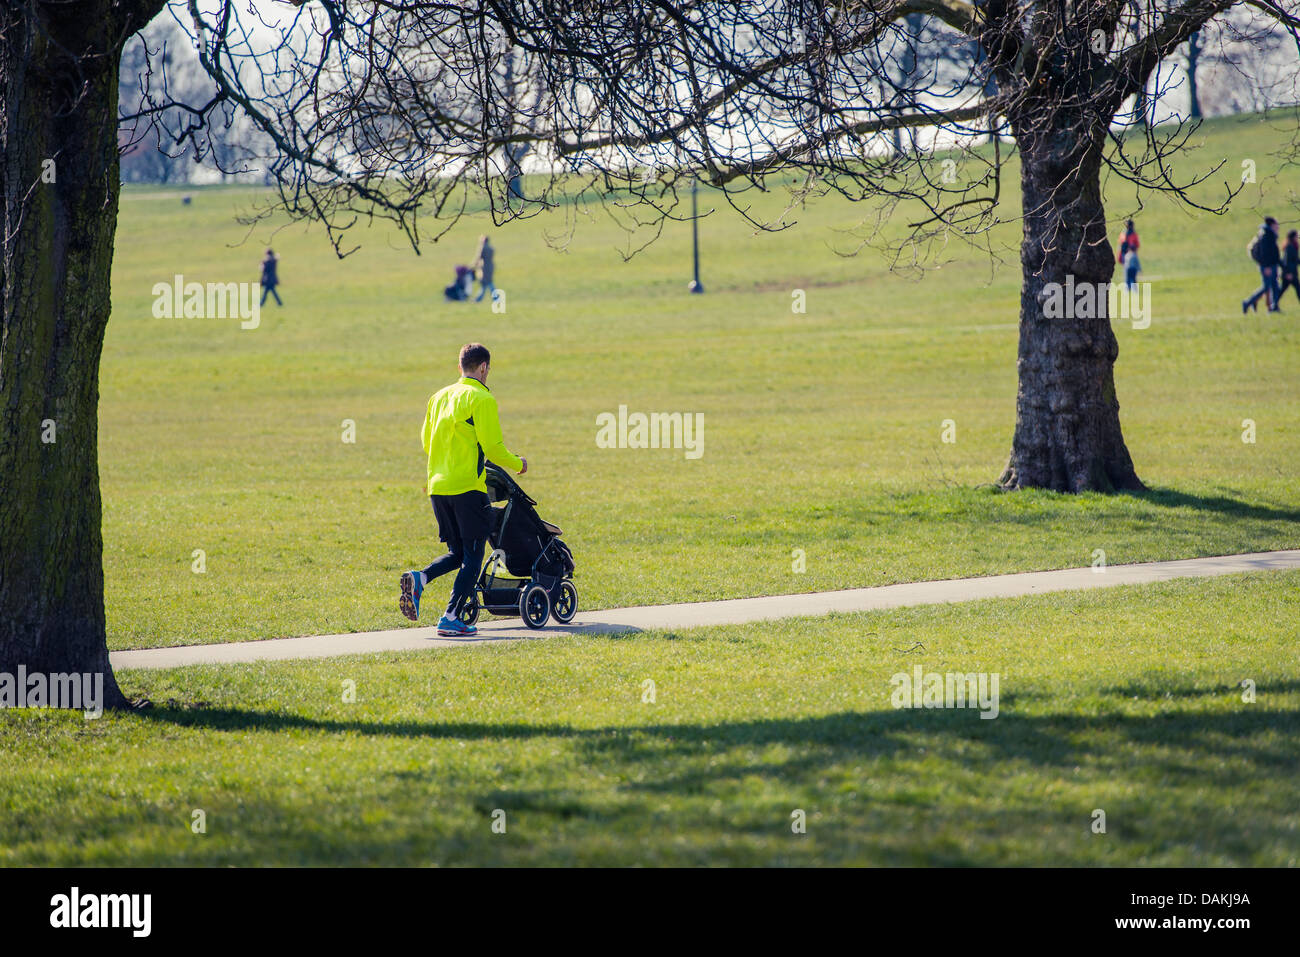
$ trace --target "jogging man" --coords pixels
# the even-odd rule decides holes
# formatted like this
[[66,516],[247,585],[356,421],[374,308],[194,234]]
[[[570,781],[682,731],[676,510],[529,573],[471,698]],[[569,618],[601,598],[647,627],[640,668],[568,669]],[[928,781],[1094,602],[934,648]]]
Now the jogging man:
[[497,402],[486,384],[490,366],[490,353],[483,344],[469,343],[460,350],[459,365],[462,378],[430,397],[422,430],[422,441],[427,457],[427,485],[442,540],[450,550],[423,570],[405,571],[400,578],[399,608],[410,621],[418,620],[421,591],[433,579],[459,568],[446,609],[436,628],[439,636],[460,637],[476,634],[476,627],[466,625],[457,617],[465,600],[471,596],[482,566],[492,512],[486,489],[484,464],[486,460],[524,475],[528,461],[506,449],[499,421]]

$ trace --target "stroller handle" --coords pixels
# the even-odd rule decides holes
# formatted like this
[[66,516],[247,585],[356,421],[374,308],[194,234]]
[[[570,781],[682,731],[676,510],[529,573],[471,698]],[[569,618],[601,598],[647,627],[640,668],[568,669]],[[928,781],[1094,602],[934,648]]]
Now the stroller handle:
[[519,485],[509,473],[504,468],[486,459],[484,465],[484,473],[489,485],[496,485],[502,490],[503,494],[493,497],[496,502],[508,497],[519,496],[533,505],[537,504]]

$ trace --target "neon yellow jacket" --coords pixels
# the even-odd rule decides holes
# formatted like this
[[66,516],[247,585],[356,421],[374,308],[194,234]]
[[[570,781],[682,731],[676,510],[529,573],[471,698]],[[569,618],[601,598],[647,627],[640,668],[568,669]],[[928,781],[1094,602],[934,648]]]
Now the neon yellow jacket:
[[517,472],[522,468],[522,460],[505,446],[495,397],[486,386],[475,379],[464,377],[439,391],[429,399],[422,430],[422,445],[427,454],[427,494],[452,495],[475,490],[486,492],[484,465],[485,459]]

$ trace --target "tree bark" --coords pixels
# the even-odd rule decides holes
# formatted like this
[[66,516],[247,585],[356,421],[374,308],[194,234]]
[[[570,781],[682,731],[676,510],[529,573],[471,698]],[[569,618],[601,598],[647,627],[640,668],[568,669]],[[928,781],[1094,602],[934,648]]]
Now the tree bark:
[[99,673],[104,675],[104,707],[121,707],[127,704],[114,678],[107,651],[103,589],[101,509],[97,456],[98,375],[104,334],[110,311],[110,279],[119,190],[117,131],[118,70],[122,40],[155,13],[162,0],[98,0],[76,4],[33,4],[0,13],[0,182],[4,227],[0,242],[0,588],[0,672]]
[[1022,124],[1012,123],[1021,149],[1024,222],[1016,427],[1009,462],[999,483],[1008,488],[1036,487],[1069,492],[1143,489],[1122,436],[1113,371],[1119,348],[1109,320],[1106,296],[1099,294],[1094,317],[1050,318],[1046,310],[1052,282],[1077,289],[1087,283],[1109,284],[1115,271],[1114,253],[1108,240],[1100,188],[1101,140],[1094,125],[1086,128],[1078,118],[1057,117],[1049,128],[1028,129]]

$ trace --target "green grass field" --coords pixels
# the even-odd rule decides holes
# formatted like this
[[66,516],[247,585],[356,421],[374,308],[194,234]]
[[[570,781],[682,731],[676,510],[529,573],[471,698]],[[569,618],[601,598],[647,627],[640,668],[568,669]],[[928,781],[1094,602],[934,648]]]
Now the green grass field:
[[[1114,496],[995,492],[1014,428],[1019,229],[1011,207],[992,239],[1003,266],[963,247],[923,279],[889,273],[874,252],[842,258],[871,210],[826,200],[796,211],[793,231],[757,235],[721,209],[702,222],[705,296],[689,296],[689,226],[678,224],[628,264],[616,252],[627,239],[599,209],[573,206],[493,232],[506,311],[442,302],[441,290],[487,224],[470,219],[418,257],[382,227],[362,232],[363,249],[340,263],[317,229],[245,230],[233,217],[266,197],[247,189],[124,192],[102,383],[101,453],[109,646],[121,649],[397,627],[396,576],[438,551],[417,433],[428,394],[452,379],[458,346],[474,338],[489,344],[507,439],[533,466],[522,482],[574,548],[584,609],[781,593],[1092,564],[1099,548],[1111,564],[1294,547],[1300,542],[1300,299],[1275,316],[1239,312],[1255,277],[1243,250],[1263,211],[1295,221],[1300,169],[1278,164],[1285,123],[1242,117],[1207,124],[1185,168],[1226,162],[1220,181],[1254,158],[1260,176],[1220,219],[1107,185],[1115,221],[1136,212],[1154,308],[1150,329],[1119,323],[1118,389],[1129,448],[1150,493]],[[689,631],[583,636],[324,660],[118,672],[124,690],[158,706],[88,721],[73,713],[13,712],[0,719],[0,865],[463,865],[467,864],[1300,865],[1299,572],[1288,571]],[[267,307],[254,331],[231,319],[154,319],[154,283],[253,281],[268,240],[281,256],[284,308]],[[634,411],[704,413],[704,453],[597,448],[595,417],[623,405]],[[1000,675],[999,714],[893,707],[891,676],[922,670]],[[794,290],[807,293],[807,313],[790,312]],[[546,242],[574,227],[562,250]]]
[[[757,235],[723,208],[702,222],[704,296],[689,296],[689,224],[671,224],[657,243],[623,264],[624,233],[598,208],[570,208],[492,231],[507,311],[441,301],[453,264],[470,259],[485,219],[468,220],[418,257],[382,228],[360,231],[361,251],[339,262],[318,229],[241,227],[233,217],[265,198],[255,190],[203,189],[184,207],[176,190],[126,190],[114,271],[114,309],[102,368],[101,449],[110,645],[116,649],[397,627],[395,576],[439,551],[417,433],[427,396],[454,377],[457,348],[471,338],[488,342],[508,442],[531,459],[525,486],[575,549],[583,608],[770,594],[1089,564],[1099,548],[1111,564],[1295,546],[1299,540],[1300,299],[1279,316],[1241,315],[1239,304],[1257,280],[1243,250],[1263,209],[1287,221],[1300,170],[1277,165],[1285,122],[1243,118],[1208,123],[1185,168],[1227,167],[1199,196],[1216,197],[1249,156],[1259,174],[1224,218],[1185,212],[1154,196],[1137,216],[1154,309],[1149,330],[1116,323],[1121,352],[1116,375],[1128,445],[1151,494],[1119,497],[997,493],[989,487],[1004,466],[1014,424],[1019,229],[1013,204],[993,238],[1002,266],[963,246],[922,281],[887,272],[875,252],[844,258],[870,209],[828,199],[795,212],[793,230]],[[154,283],[254,280],[268,240],[280,254],[285,308],[267,307],[255,331],[231,319],[154,319]],[[597,448],[596,416],[618,410],[704,413],[704,452]],[[1110,183],[1110,213],[1119,221],[1137,206],[1126,183]],[[558,252],[546,240],[572,226],[572,239]],[[791,314],[794,289],[806,291],[807,313]],[[1243,419],[1256,422],[1257,442],[1242,443]],[[756,202],[776,214],[785,200],[774,194]],[[955,422],[956,443],[940,441],[945,419]],[[355,444],[342,442],[344,419],[355,421]],[[195,549],[205,553],[206,573],[191,572]],[[793,550],[806,554],[806,572],[793,573]]]
[[[125,673],[124,686],[159,703],[152,712],[87,720],[76,714],[16,713],[0,723],[0,750],[8,755],[0,803],[0,865],[738,864],[1005,865],[1300,865],[1300,814],[1294,791],[1300,768],[1300,683],[1295,666],[1297,571],[724,628],[610,637],[573,637],[383,656]],[[971,710],[898,710],[891,705],[891,676],[921,666],[925,672],[998,672],[999,716],[987,721]],[[806,834],[791,830],[796,809],[805,812]],[[1106,833],[1092,833],[1095,810],[1105,812]],[[206,834],[192,832],[195,810],[204,811]],[[1255,682],[1255,700],[1243,701],[1244,680]],[[342,701],[347,681],[355,682],[356,702]],[[654,702],[644,701],[645,680],[655,682]]]

